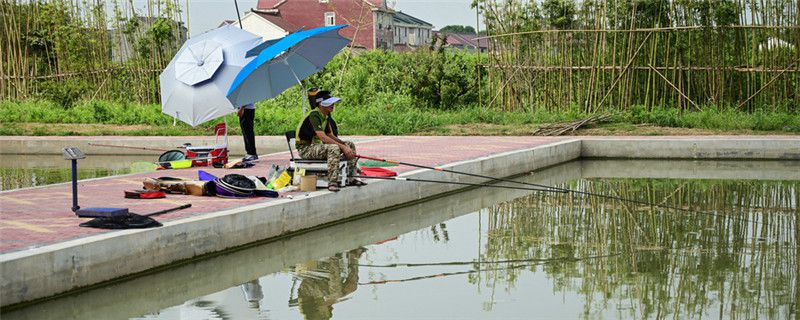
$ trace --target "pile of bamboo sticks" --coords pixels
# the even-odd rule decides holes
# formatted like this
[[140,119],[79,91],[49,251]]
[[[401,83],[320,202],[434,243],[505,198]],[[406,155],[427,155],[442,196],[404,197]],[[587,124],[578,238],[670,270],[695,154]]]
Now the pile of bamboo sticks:
[[533,132],[533,135],[542,136],[557,136],[573,132],[583,126],[605,122],[612,118],[612,114],[597,114],[587,118],[570,122],[555,124],[541,126],[537,130]]

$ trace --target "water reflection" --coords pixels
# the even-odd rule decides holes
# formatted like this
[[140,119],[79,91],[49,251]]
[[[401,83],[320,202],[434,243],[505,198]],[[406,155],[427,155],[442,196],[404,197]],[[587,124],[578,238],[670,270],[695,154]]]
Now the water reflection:
[[[0,190],[9,190],[40,186],[71,181],[70,161],[64,160],[62,155],[16,155],[0,154]],[[113,156],[97,155],[91,155],[84,159],[78,161],[78,179],[84,179],[97,178],[115,175],[128,174],[132,163],[142,161],[153,161],[158,155],[117,155]]]
[[[492,207],[487,218],[486,245],[478,260],[484,261],[556,258],[558,262],[523,268],[514,267],[477,273],[470,281],[491,290],[513,288],[522,272],[543,272],[553,279],[554,291],[579,293],[585,301],[581,315],[591,318],[608,309],[616,308],[619,316],[630,318],[698,317],[715,314],[722,318],[769,318],[784,319],[797,312],[798,219],[797,214],[798,189],[796,182],[716,181],[600,179],[579,181],[568,185],[572,189],[617,196],[697,211],[692,212],[641,205],[615,200],[587,196],[534,194]],[[604,259],[583,259],[606,255]]]
[[[64,168],[0,168],[0,191],[40,186],[53,184],[71,181],[71,170]],[[78,180],[103,177],[108,176],[126,174],[130,172],[129,168],[118,169],[96,168],[82,169],[78,168]]]
[[297,297],[289,300],[289,306],[297,306],[306,319],[331,319],[333,312],[333,305],[345,299],[358,288],[358,263],[361,256],[367,250],[363,248],[358,248],[353,250],[327,258],[298,264],[293,270],[295,277],[299,279],[300,284],[297,290]]

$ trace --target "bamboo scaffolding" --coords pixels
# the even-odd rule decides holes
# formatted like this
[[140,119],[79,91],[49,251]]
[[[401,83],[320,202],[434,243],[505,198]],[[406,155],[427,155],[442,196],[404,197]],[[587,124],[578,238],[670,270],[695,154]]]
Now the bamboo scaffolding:
[[[547,25],[547,19],[529,25],[510,18],[520,16],[518,0],[480,0],[487,13],[485,39],[491,44],[486,60],[480,65],[487,70],[489,95],[498,99],[483,99],[487,106],[505,110],[524,110],[532,112],[540,108],[552,110],[578,106],[585,112],[592,113],[608,110],[624,110],[636,105],[650,109],[659,107],[698,110],[708,105],[721,108],[741,106],[744,110],[779,110],[785,112],[800,112],[800,66],[792,62],[800,56],[800,28],[797,15],[799,3],[776,0],[765,0],[755,3],[745,0],[708,3],[707,11],[728,3],[732,9],[727,21],[718,20],[720,15],[698,9],[693,1],[669,1],[654,10],[647,2],[619,2],[613,1],[585,2],[572,27],[561,29]],[[517,77],[522,72],[524,79],[507,82]],[[532,81],[528,74],[537,74],[537,81]],[[528,44],[519,48],[518,43]]]

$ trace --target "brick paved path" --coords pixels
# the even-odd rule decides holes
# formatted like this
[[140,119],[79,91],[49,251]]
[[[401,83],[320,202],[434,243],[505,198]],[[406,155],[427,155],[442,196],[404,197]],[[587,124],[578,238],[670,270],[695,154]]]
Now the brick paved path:
[[[77,227],[84,219],[77,218],[71,211],[71,188],[70,183],[50,186],[0,193],[0,254],[62,242],[99,233],[121,232]],[[175,195],[169,195],[164,199],[145,200],[123,198],[123,191],[142,188],[142,180],[146,177],[172,176],[196,179],[198,170],[204,170],[219,176],[229,173],[249,175],[266,176],[272,163],[284,166],[288,163],[288,152],[263,156],[257,166],[246,169],[197,168],[111,177],[79,182],[79,204],[83,207],[128,207],[131,212],[148,213],[188,203],[192,204],[192,208],[158,216],[158,221],[167,221],[210,213],[246,205],[274,200],[270,198],[234,199]],[[362,137],[363,142],[357,143],[358,152],[363,155],[431,166],[441,165],[535,146],[568,139],[567,137],[444,137],[415,136],[411,137]],[[398,172],[403,172],[417,169],[412,167],[400,166],[389,168]]]

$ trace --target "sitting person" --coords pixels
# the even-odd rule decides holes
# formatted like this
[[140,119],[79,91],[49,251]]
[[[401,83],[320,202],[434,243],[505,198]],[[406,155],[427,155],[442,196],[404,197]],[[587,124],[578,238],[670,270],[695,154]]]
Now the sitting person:
[[339,139],[333,127],[333,120],[331,116],[335,106],[341,99],[321,90],[316,96],[317,108],[313,108],[301,121],[296,132],[296,147],[302,159],[317,160],[327,160],[328,170],[328,190],[336,192],[340,187],[338,181],[340,181],[339,163],[342,155],[347,158],[348,172],[347,185],[359,186],[366,185],[366,183],[351,176],[358,174],[355,146],[352,142]]

